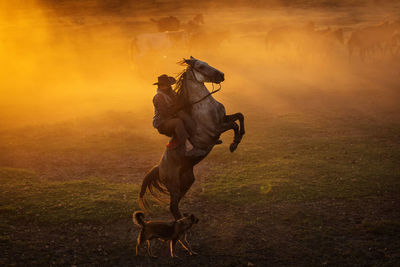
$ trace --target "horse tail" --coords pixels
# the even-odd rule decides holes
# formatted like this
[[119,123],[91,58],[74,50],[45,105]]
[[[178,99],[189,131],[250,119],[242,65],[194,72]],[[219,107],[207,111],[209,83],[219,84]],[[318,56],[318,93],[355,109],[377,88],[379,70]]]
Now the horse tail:
[[[146,174],[143,180],[141,188],[139,195],[139,205],[142,210],[149,210],[150,205],[148,203],[144,197],[145,194],[147,190],[148,189],[151,194],[154,198],[160,202],[164,202],[163,201],[157,193],[161,193],[167,195],[169,195],[168,194],[167,190],[163,187],[161,182],[159,179],[159,166],[155,166]],[[156,188],[157,192],[155,190]]]
[[144,218],[144,213],[141,211],[135,211],[133,214],[132,218],[134,223],[139,226],[142,227],[146,226],[145,225]]

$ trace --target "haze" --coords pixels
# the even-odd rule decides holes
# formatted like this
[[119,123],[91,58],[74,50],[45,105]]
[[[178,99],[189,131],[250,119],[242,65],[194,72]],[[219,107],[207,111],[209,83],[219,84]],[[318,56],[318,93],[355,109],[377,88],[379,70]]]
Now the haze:
[[[249,114],[262,112],[276,114],[296,111],[319,110],[355,110],[369,114],[379,110],[388,110],[394,113],[398,110],[399,78],[399,56],[388,53],[373,53],[363,61],[356,53],[350,61],[346,43],[355,29],[399,20],[399,4],[388,1],[326,1],[322,4],[314,5],[313,1],[272,1],[248,5],[242,0],[233,5],[229,1],[207,2],[200,9],[194,2],[152,1],[138,3],[131,1],[6,1],[0,3],[0,119],[2,128],[61,121],[104,113],[110,110],[131,111],[138,117],[144,117],[151,121],[152,101],[156,88],[152,84],[162,72],[175,76],[183,69],[175,62],[192,55],[225,72],[226,81],[222,85],[222,91],[214,96],[227,106],[228,112],[233,108]],[[149,18],[158,19],[167,16],[176,16],[184,25],[197,14],[203,14],[202,31],[205,35],[190,46],[176,47],[139,56],[133,47],[134,38],[142,34],[157,32],[157,27]],[[311,38],[302,43],[301,49],[280,43],[268,48],[265,43],[268,32],[281,26],[299,28],[313,24],[315,31],[342,29],[344,38],[343,44],[330,41],[319,42]]]

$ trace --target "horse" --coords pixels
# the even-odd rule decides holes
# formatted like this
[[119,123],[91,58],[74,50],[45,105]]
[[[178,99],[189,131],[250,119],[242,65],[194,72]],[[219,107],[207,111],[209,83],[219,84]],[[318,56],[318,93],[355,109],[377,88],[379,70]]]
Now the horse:
[[390,50],[393,58],[397,58],[399,56],[400,52],[400,32],[395,32],[392,37],[391,41],[391,45]]
[[150,74],[144,70],[143,65],[147,65],[147,69],[152,69],[156,73],[164,63],[167,57],[171,57],[179,51],[188,51],[189,47],[188,42],[188,35],[183,29],[178,31],[157,32],[149,33],[144,33],[136,35],[130,42],[129,51],[129,62],[132,69],[134,69],[136,75],[145,76]]
[[[220,135],[229,130],[234,130],[234,137],[233,141],[230,145],[230,151],[234,152],[240,143],[245,132],[244,123],[244,117],[242,113],[237,113],[230,115],[226,115],[225,107],[215,99],[212,94],[221,88],[210,92],[203,83],[208,82],[219,84],[224,81],[224,73],[216,69],[205,62],[190,56],[190,59],[184,59],[181,63],[187,67],[184,70],[178,77],[175,89],[182,104],[185,111],[191,115],[197,126],[197,131],[189,139],[193,145],[206,151],[206,155],[199,157],[191,157],[183,156],[178,149],[174,149],[166,148],[158,165],[154,166],[144,177],[139,195],[139,205],[143,210],[147,210],[149,206],[147,202],[143,197],[148,190],[154,198],[158,199],[159,193],[164,193],[170,197],[169,207],[171,212],[175,219],[180,219],[182,216],[179,210],[179,203],[195,181],[195,177],[193,171],[194,166],[204,159],[218,142]],[[239,120],[239,125],[235,122]]]
[[378,25],[357,29],[352,33],[347,43],[349,59],[350,61],[352,56],[357,50],[361,60],[364,62],[368,55],[369,58],[380,56],[384,56],[387,51],[389,51],[391,44],[393,35],[396,31],[400,29],[400,21],[390,22],[387,21],[383,23]]
[[178,48],[186,48],[188,40],[187,33],[182,30],[177,31],[173,31],[150,33],[145,33],[137,35],[134,39],[132,39],[130,47],[132,60],[133,61],[135,54],[137,58],[142,58],[150,54],[156,53],[167,54],[171,49]]
[[181,23],[179,19],[173,16],[168,16],[170,17],[163,17],[157,20],[152,18],[149,20],[155,23],[156,23],[158,31],[160,32],[171,31],[179,31],[181,28]]

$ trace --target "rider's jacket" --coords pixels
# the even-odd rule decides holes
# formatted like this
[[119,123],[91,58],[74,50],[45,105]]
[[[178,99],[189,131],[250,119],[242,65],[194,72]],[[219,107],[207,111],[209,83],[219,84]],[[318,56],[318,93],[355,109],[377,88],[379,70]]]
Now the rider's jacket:
[[158,89],[156,94],[153,98],[154,110],[153,125],[156,129],[157,128],[164,122],[169,119],[175,116],[175,115],[178,110],[178,97],[176,93],[171,89],[163,90]]

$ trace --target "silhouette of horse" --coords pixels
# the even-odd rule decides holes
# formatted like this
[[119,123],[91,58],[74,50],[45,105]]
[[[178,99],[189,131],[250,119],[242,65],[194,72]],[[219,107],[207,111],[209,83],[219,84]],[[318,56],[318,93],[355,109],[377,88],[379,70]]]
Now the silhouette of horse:
[[350,61],[354,53],[358,52],[360,59],[364,61],[368,57],[370,58],[374,56],[384,56],[386,52],[390,50],[392,42],[392,38],[396,31],[400,30],[400,21],[390,22],[387,21],[381,24],[358,29],[352,32],[347,44],[349,57]]
[[[206,155],[202,157],[185,157],[178,149],[184,149],[183,145],[176,149],[172,149],[166,148],[160,162],[148,172],[144,178],[139,195],[139,204],[142,209],[146,210],[149,206],[144,197],[147,190],[157,199],[160,192],[170,196],[170,210],[173,216],[177,219],[182,218],[179,208],[179,203],[182,198],[190,188],[195,179],[193,171],[193,167],[207,156],[219,139],[220,135],[225,132],[232,129],[234,132],[234,139],[230,146],[230,152],[235,151],[242,138],[245,133],[244,124],[244,117],[241,113],[237,113],[230,115],[226,115],[224,106],[213,98],[212,93],[217,91],[210,92],[203,83],[208,82],[219,84],[224,80],[224,73],[212,67],[205,62],[192,57],[181,62],[188,66],[177,79],[177,83],[176,90],[183,105],[185,110],[190,114],[196,123],[197,127],[197,132],[189,138],[193,145],[207,151]],[[240,126],[235,122],[239,120]]]
[[160,32],[171,31],[176,31],[180,30],[181,26],[181,23],[179,19],[173,16],[168,16],[170,17],[163,17],[157,20],[152,18],[150,20],[155,23],[156,23],[158,31]]

